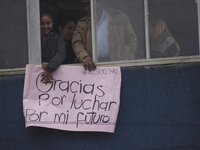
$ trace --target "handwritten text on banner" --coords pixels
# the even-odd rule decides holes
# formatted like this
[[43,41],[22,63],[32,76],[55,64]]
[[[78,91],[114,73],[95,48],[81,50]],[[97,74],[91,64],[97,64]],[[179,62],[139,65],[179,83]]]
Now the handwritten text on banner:
[[43,83],[41,83],[41,75],[43,71],[41,65],[27,65],[26,70],[23,104],[24,108],[24,114],[26,123],[26,127],[31,126],[37,126],[56,129],[74,131],[86,131],[109,132],[114,133],[120,102],[121,73],[120,67],[99,67],[94,71],[89,72],[84,70],[83,66],[70,66],[64,65],[59,67],[56,71],[52,73],[54,80],[46,85]]

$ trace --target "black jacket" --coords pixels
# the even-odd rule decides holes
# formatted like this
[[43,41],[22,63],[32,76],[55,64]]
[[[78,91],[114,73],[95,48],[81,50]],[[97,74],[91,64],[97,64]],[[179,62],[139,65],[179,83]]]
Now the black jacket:
[[71,40],[70,42],[69,40],[66,46],[65,44],[66,50],[66,56],[63,62],[63,64],[71,64],[76,63],[76,61],[77,59],[75,54],[72,48]]
[[65,44],[64,40],[62,36],[56,32],[52,32],[48,34],[44,36],[46,37],[41,37],[42,55],[42,62],[46,62],[50,63],[46,66],[45,70],[50,73],[57,69],[62,63],[65,58],[66,54]]

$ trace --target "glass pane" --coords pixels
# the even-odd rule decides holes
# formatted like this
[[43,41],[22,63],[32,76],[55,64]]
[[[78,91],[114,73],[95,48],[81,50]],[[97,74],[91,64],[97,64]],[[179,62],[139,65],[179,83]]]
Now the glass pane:
[[145,58],[145,49],[144,16],[144,4],[142,0],[96,0],[96,11],[97,17],[96,15],[97,23],[97,45],[98,61],[101,62],[113,61],[130,60]]
[[10,1],[6,0],[1,0],[0,3],[0,32],[1,33],[0,40],[1,41],[0,48],[0,69],[1,69],[24,68],[25,66],[28,62],[28,49],[27,32],[26,5],[26,1],[19,2],[14,5],[11,4]]
[[199,54],[198,33],[198,29],[197,8],[197,4],[195,0],[148,0],[149,16],[149,26],[150,48],[150,57],[153,58],[169,57],[186,56],[197,55]]

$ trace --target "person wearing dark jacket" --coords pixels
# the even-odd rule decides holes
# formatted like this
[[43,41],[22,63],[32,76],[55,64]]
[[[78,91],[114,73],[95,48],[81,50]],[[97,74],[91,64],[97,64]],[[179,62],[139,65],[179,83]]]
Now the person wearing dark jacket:
[[60,66],[65,58],[66,51],[65,50],[65,45],[63,37],[58,33],[55,31],[53,31],[53,18],[50,11],[43,11],[40,16],[41,35],[41,47],[42,53],[41,51],[42,57],[42,67],[44,70],[41,76],[42,76],[42,78],[41,82],[45,81],[43,82],[47,83],[54,79],[53,78],[51,74],[54,71]]
[[57,17],[57,27],[58,33],[60,33],[64,39],[65,43],[66,51],[66,56],[63,62],[63,64],[68,64],[77,63],[77,59],[75,54],[72,48],[72,44],[71,42],[75,27],[76,23],[76,22],[75,18],[69,15],[65,15],[61,14]]

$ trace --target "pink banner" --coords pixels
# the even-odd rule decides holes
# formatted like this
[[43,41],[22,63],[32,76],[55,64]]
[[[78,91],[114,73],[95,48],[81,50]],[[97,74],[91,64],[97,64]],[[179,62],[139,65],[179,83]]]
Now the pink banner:
[[72,66],[64,65],[60,66],[57,70],[52,73],[54,80],[46,85],[41,82],[41,74],[43,71],[41,65],[27,65],[26,68],[23,103],[25,120],[26,122],[26,127],[35,126],[58,129],[62,130],[77,131],[86,131],[105,132],[109,132],[114,133],[116,123],[117,119],[120,102],[121,74],[120,67],[99,67],[94,71],[89,72],[84,70],[83,66]]

